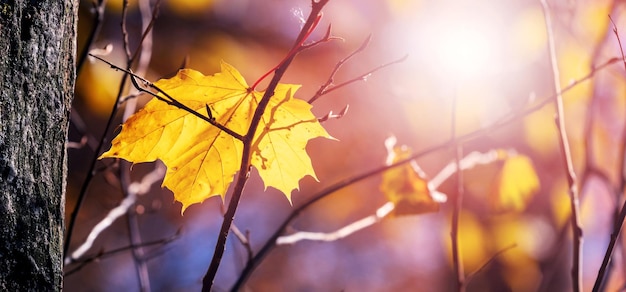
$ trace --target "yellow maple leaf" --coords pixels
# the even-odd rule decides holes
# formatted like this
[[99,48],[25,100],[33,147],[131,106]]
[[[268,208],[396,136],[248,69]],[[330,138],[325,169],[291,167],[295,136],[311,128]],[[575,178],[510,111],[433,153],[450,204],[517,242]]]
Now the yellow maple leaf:
[[[210,197],[219,195],[223,197],[235,174],[239,169],[242,159],[243,143],[224,131],[187,111],[154,98],[142,109],[128,119],[113,142],[110,150],[102,154],[100,158],[112,157],[121,158],[134,163],[149,162],[160,159],[168,168],[162,185],[173,191],[175,200],[183,203],[182,211],[192,204],[201,202]],[[252,143],[251,163],[258,171],[265,184],[281,191],[290,199],[291,191],[298,188],[299,180],[308,174],[317,180],[305,148],[308,140],[318,137],[332,138],[319,123],[311,111],[311,104],[292,97],[300,85],[278,84],[262,117]],[[221,73],[207,76],[192,69],[181,69],[175,77],[157,81],[154,85],[190,109],[206,116],[209,111],[216,122],[241,135],[247,133],[254,113],[264,93],[252,90],[241,75],[232,65],[221,62]]]
[[[379,188],[387,198],[391,202],[395,204],[393,214],[397,216],[404,215],[419,214],[438,211],[440,203],[445,202],[446,198],[444,194],[439,193],[433,189],[426,178],[426,174],[422,170],[415,161],[411,162],[395,168],[390,169],[384,172],[382,176],[382,181]],[[411,149],[405,146],[395,146],[395,137],[390,137],[384,142],[388,152],[386,164],[389,165],[409,157],[412,153]]]

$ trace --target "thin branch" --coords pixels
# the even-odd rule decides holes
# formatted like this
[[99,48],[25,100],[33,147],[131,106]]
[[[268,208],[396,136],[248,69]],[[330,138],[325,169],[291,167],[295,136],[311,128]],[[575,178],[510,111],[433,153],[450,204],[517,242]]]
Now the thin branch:
[[86,196],[87,190],[96,172],[95,167],[98,160],[99,154],[104,144],[108,143],[107,136],[119,107],[119,103],[125,84],[126,76],[124,76],[121,81],[115,103],[114,103],[112,108],[104,130],[97,146],[90,161],[89,170],[84,180],[78,195],[76,204],[70,216],[66,235],[64,243],[64,256],[68,256],[70,244],[71,242],[75,224],[78,216],[79,211],[82,207],[82,205]]
[[[127,68],[131,68],[136,57],[139,56],[140,59],[137,66],[137,74],[145,75],[148,70],[153,48],[152,43],[152,25],[157,17],[157,11],[160,0],[156,2],[154,12],[150,6],[150,0],[140,0],[138,4],[141,16],[142,37],[134,53],[131,57],[130,46],[128,39],[127,24],[128,0],[123,0],[122,25],[123,45],[127,60]],[[146,263],[144,250],[142,247],[132,248],[132,256],[135,263],[140,291],[151,291],[149,271]],[[126,199],[131,198],[136,202],[137,196],[132,194],[132,186],[130,174],[131,163],[124,160],[120,161],[119,174],[122,191]],[[136,245],[143,241],[137,215],[133,212],[126,212],[128,220],[126,222],[131,245]],[[131,115],[136,111],[137,104],[137,100],[125,98],[126,104],[121,122],[126,122]],[[155,167],[163,169],[160,179],[165,172],[163,164]],[[134,93],[131,87],[131,95],[139,93],[136,89]]]
[[334,36],[332,36],[332,25],[329,25],[325,34],[320,40],[307,44],[303,44],[299,49],[300,52],[311,48],[319,45],[323,43],[329,42],[335,40],[339,40],[343,41],[344,39],[340,37]]
[[65,257],[65,264],[67,265],[76,261],[91,249],[96,238],[105,230],[117,219],[128,212],[129,208],[134,205],[137,196],[148,192],[153,184],[161,180],[165,172],[165,167],[161,165],[156,167],[153,171],[144,176],[140,182],[136,183],[131,183],[128,188],[129,194],[118,206],[109,211],[106,217],[96,224],[87,237],[86,241],[84,242],[70,255]]
[[[117,95],[107,122],[98,144],[95,148],[94,154],[91,160],[88,173],[82,184],[75,207],[70,216],[67,232],[64,244],[64,256],[68,256],[71,241],[75,224],[80,210],[85,199],[87,190],[96,172],[95,170],[95,166],[98,160],[99,154],[104,144],[108,143],[107,134],[112,126],[114,119],[119,108],[120,102],[126,83],[127,75],[130,71],[130,66],[134,60],[129,60],[127,70],[119,69],[127,73],[122,78],[120,82]],[[84,54],[98,59],[104,61],[101,57],[89,54],[88,49]],[[101,0],[99,2],[103,9],[105,0]],[[98,14],[101,18],[103,10]],[[106,61],[110,66],[112,64]]]
[[322,117],[318,118],[318,122],[321,123],[322,123],[331,119],[339,119],[343,117],[348,111],[349,107],[349,105],[346,105],[340,112],[336,114],[331,111],[330,111],[325,115]]
[[231,230],[235,236],[239,241],[242,245],[245,248],[247,257],[246,262],[252,259],[253,253],[250,242],[250,232],[248,231],[247,230],[245,234],[234,224],[231,225]]
[[78,76],[82,69],[87,57],[91,47],[95,41],[95,39],[99,33],[101,29],[103,22],[104,14],[107,0],[98,0],[97,2],[93,1],[93,10],[95,14],[93,26],[88,36],[85,44],[83,50],[78,58],[78,61],[76,67],[76,75]]
[[93,256],[82,259],[74,262],[77,266],[63,273],[65,278],[75,273],[81,269],[88,264],[116,254],[122,252],[132,249],[142,247],[147,247],[157,245],[165,245],[176,240],[180,236],[181,230],[179,229],[175,234],[169,237],[158,240],[137,244],[133,244],[126,246],[107,251],[102,251]]
[[[457,291],[461,292],[465,292],[465,278],[463,262],[460,251],[459,233],[460,225],[459,227],[460,215],[463,204],[464,191],[463,180],[463,171],[456,171],[456,193],[452,212],[450,238],[451,240],[451,249],[453,265],[456,277]],[[457,112],[458,96],[455,89],[454,95],[452,98],[451,121],[451,140],[456,141],[457,129]],[[454,142],[453,147],[455,150],[455,164],[460,167],[463,154],[463,148],[462,143]]]
[[[278,83],[297,54],[299,48],[313,31],[321,18],[321,10],[327,4],[329,0],[311,0],[312,9],[308,18],[296,40],[294,46],[287,56],[274,71],[274,75],[256,109],[253,116],[247,133],[243,138],[243,148],[241,164],[237,177],[237,181],[225,215],[223,223],[220,230],[211,263],[203,279],[203,292],[209,292],[212,286],[224,252],[226,242],[230,228],[246,182],[249,176],[249,172],[253,139],[261,119]],[[260,82],[258,81],[252,87],[252,89]]]
[[351,235],[356,232],[373,225],[379,222],[388,215],[395,209],[395,204],[391,202],[387,202],[382,206],[377,209],[375,213],[345,226],[335,231],[326,233],[322,232],[311,232],[301,231],[288,235],[277,238],[276,245],[293,244],[301,240],[324,241],[328,242],[331,241],[335,241]]
[[325,92],[329,87],[333,85],[334,81],[334,78],[336,74],[343,65],[344,64],[353,57],[364,50],[368,46],[372,38],[370,34],[361,45],[355,50],[347,56],[338,62],[337,63],[332,71],[329,76],[327,80],[318,90],[313,97],[309,99],[308,103],[312,103],[320,97],[325,94]]
[[[596,115],[599,114],[598,108],[600,100],[599,96],[601,95],[599,91],[605,89],[601,86],[594,84],[593,91],[588,102],[583,128],[583,135],[582,142],[584,151],[584,167],[581,175],[580,184],[581,188],[585,187],[593,175],[598,176],[610,193],[614,194],[615,202],[613,210],[613,224],[616,224],[619,216],[620,208],[620,202],[622,198],[621,192],[615,188],[608,174],[597,166],[594,157],[593,129],[594,123],[596,119]],[[590,58],[594,63],[603,53],[603,49],[606,48],[609,41],[616,32],[616,28],[612,31],[607,29],[604,33],[601,41],[594,45],[594,50]],[[607,262],[607,266],[603,268],[602,264],[600,273],[610,275],[606,277],[602,275],[603,281],[609,281],[613,264],[612,262]],[[609,19],[611,21],[610,14],[615,12],[619,5],[616,1],[611,1]],[[624,159],[622,150],[620,157],[617,161],[619,162],[618,173],[623,169],[622,164]],[[597,285],[597,278],[595,285]]]
[[[354,233],[379,222],[388,215],[396,208],[392,202],[388,202],[376,209],[375,213],[346,225],[337,230],[330,232],[312,232],[300,231],[289,235],[281,236],[276,239],[276,245],[290,244],[294,244],[301,240],[324,241],[332,241],[347,237]],[[500,159],[503,159],[505,155],[499,155],[497,149],[483,153],[477,152],[473,152],[465,156],[460,162],[461,170],[467,170],[479,165],[484,165],[492,163]],[[438,172],[433,178],[429,180],[429,187],[432,191],[436,191],[444,182],[457,172],[457,162],[453,160]],[[515,155],[514,151],[510,150],[506,152],[508,156]]]
[[[567,179],[569,190],[571,214],[570,222],[572,230],[573,241],[572,252],[572,268],[571,273],[572,287],[573,291],[577,292],[582,289],[582,243],[583,239],[581,226],[579,222],[579,192],[576,181],[576,176],[572,160],[566,129],[563,105],[563,98],[562,94],[557,94],[553,99],[556,109],[556,118],[559,135],[559,143]],[[551,21],[550,10],[546,0],[541,0],[548,39],[548,48],[552,71],[554,86],[556,92],[561,92],[560,79],[555,46],[555,40],[554,33]]]
[[[94,171],[97,158],[102,147],[106,142],[106,133],[108,132],[117,111],[117,100],[111,111],[104,131],[99,140],[98,144],[94,150],[94,155],[91,160],[88,173],[84,180],[78,195],[76,204],[72,212],[68,221],[68,226],[65,238],[63,250],[64,257],[68,255],[74,227],[79,211],[83,204],[87,189],[96,171]],[[94,11],[96,15],[94,26],[89,36],[82,53],[78,60],[77,67],[77,76],[80,72],[92,45],[101,28],[105,8],[106,0],[99,0],[99,2],[94,2]]]
[[299,35],[295,44],[287,54],[286,54],[284,59],[280,62],[273,68],[268,71],[259,78],[254,83],[250,88],[251,90],[255,90],[258,85],[266,78],[272,73],[274,73],[286,63],[290,63],[296,55],[300,52],[303,47],[306,40],[317,26],[321,19],[322,15],[321,13],[311,17],[314,14],[310,14],[309,18],[303,27]]
[[335,66],[329,77],[325,83],[320,87],[313,97],[308,100],[308,103],[312,103],[321,97],[333,91],[359,81],[364,81],[370,76],[374,73],[386,67],[402,62],[408,58],[408,54],[402,57],[393,61],[380,65],[370,70],[351,79],[346,81],[339,84],[333,84],[336,73],[341,68],[343,64],[355,55],[365,49],[371,40],[371,36],[366,39],[366,40],[360,47],[345,58],[339,61]]
[[[626,216],[626,200],[625,200],[615,220],[609,243],[593,287],[593,291],[601,291],[606,275],[607,269],[611,260],[613,253],[621,232]],[[620,175],[620,186],[616,193],[617,200],[615,205],[619,204],[619,200],[622,196],[622,192],[626,186],[626,178],[624,173],[624,169],[626,152],[626,123],[622,129],[622,137],[619,155],[618,172]],[[615,35],[620,48],[621,58],[623,62],[624,68],[626,71],[626,58],[616,24],[610,16],[608,16],[613,27],[613,32]]]
[[[207,122],[223,131],[238,140],[242,141],[244,137],[241,134],[237,133],[221,124],[211,117],[203,115],[197,111],[192,109],[185,105],[151,82],[129,70],[124,69],[98,56],[89,55],[107,64],[112,68],[126,73],[131,76],[131,81],[136,89],[144,93],[151,95],[161,101],[185,111]],[[140,80],[144,86],[156,90],[158,93],[155,93],[141,86],[137,80]],[[161,96],[157,94],[159,93],[164,96]]]
[[[98,141],[87,129],[87,127],[79,113],[74,109],[73,109],[70,114],[71,119],[71,123],[75,128],[82,136],[80,144],[81,146],[88,145],[92,151],[96,151],[96,146],[97,148]],[[76,148],[81,148],[80,146]]]
[[499,256],[505,252],[518,246],[516,245],[518,244],[512,244],[502,249],[497,252],[475,271],[469,274],[466,279],[466,285],[470,285],[469,284],[476,276],[478,274],[481,272],[489,265]]

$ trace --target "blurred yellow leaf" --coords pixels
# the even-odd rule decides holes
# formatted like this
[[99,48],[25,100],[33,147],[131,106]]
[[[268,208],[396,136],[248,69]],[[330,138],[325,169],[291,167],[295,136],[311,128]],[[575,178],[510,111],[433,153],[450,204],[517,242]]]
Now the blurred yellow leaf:
[[[190,205],[218,195],[223,197],[242,161],[243,142],[189,112],[154,98],[141,110],[127,120],[118,136],[113,140],[111,149],[100,158],[112,157],[124,159],[134,163],[148,162],[160,159],[168,168],[162,185],[173,191],[176,200],[183,204],[183,211]],[[279,84],[261,120],[252,143],[251,163],[258,171],[265,184],[282,191],[290,201],[291,190],[298,189],[299,180],[307,175],[316,177],[305,148],[308,140],[317,137],[331,138],[310,111],[311,105],[304,101],[291,97],[300,85]],[[209,109],[216,122],[241,135],[247,132],[254,113],[264,93],[250,89],[243,77],[234,67],[222,61],[222,72],[208,77],[192,69],[181,69],[174,78],[159,80],[155,85],[189,108],[205,115]]]
[[168,1],[168,7],[174,12],[180,15],[196,14],[200,14],[204,12],[213,7],[214,0],[177,0],[173,1]]
[[513,50],[516,54],[516,58],[522,59],[526,62],[533,61],[546,51],[547,36],[545,28],[544,17],[543,13],[539,6],[532,6],[521,11],[515,20],[511,28],[511,41]]
[[524,141],[532,148],[533,152],[539,154],[545,158],[551,157],[553,155],[558,151],[558,133],[554,119],[554,115],[555,111],[553,105],[547,105],[528,116],[523,120],[524,126]]
[[[437,201],[433,196],[434,192],[428,182],[424,173],[414,160],[411,162],[395,168],[388,170],[383,173],[380,189],[390,202],[395,203],[394,215],[409,215],[426,213],[438,211],[440,202],[445,201],[443,194],[436,193]],[[394,163],[407,158],[411,155],[411,149],[405,146],[395,146],[395,136],[384,141],[388,151],[387,165]]]
[[492,193],[490,203],[494,210],[501,211],[522,211],[526,206],[534,194],[536,194],[540,187],[539,179],[536,173],[531,161],[528,157],[521,155],[515,155],[509,157],[505,162],[498,176],[495,187]]
[[[475,214],[467,211],[461,211],[459,223],[458,238],[460,258],[466,271],[474,271],[478,269],[482,266],[492,250],[494,242],[491,237],[489,230],[485,228]],[[446,242],[446,247],[449,263],[452,264],[452,259],[450,235],[450,230],[444,228],[441,235],[444,237],[444,242]]]

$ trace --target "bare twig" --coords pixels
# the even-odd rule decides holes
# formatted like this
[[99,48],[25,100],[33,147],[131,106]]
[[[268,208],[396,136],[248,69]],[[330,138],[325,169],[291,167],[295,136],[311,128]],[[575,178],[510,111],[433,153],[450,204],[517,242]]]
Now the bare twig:
[[348,111],[349,107],[349,105],[346,105],[340,112],[336,114],[331,111],[330,111],[325,115],[322,117],[318,118],[318,122],[321,123],[327,121],[331,119],[339,119],[343,117]]
[[234,224],[231,225],[231,230],[235,236],[246,250],[246,258],[247,256],[246,262],[252,259],[253,253],[250,242],[250,235],[248,230],[245,234]]
[[469,274],[468,275],[466,279],[466,285],[470,285],[469,284],[476,276],[478,274],[481,272],[499,256],[505,252],[518,246],[516,245],[518,244],[512,244],[502,249],[497,252],[475,271]]
[[[98,56],[89,55],[107,64],[112,68],[126,73],[131,76],[131,81],[136,89],[144,93],[151,95],[161,101],[185,111],[207,122],[223,131],[234,138],[239,140],[243,140],[243,135],[239,134],[219,123],[214,119],[208,115],[206,116],[188,107],[151,82],[129,70],[120,67]],[[159,92],[155,93],[141,86],[149,87]],[[137,80],[141,81],[142,85],[141,85]],[[164,95],[162,96],[157,93]]]
[[[374,214],[370,215],[346,225],[337,230],[330,232],[312,232],[300,231],[289,235],[281,236],[276,239],[276,245],[290,244],[294,244],[301,240],[324,241],[332,241],[346,237],[379,222],[388,215],[395,209],[395,205],[391,202],[387,202],[383,205],[375,210]],[[505,157],[499,155],[497,150],[493,150],[485,153],[473,152],[465,156],[460,162],[461,170],[467,170],[479,165],[483,165],[492,163]],[[448,179],[457,172],[457,166],[456,161],[451,161],[434,176],[429,182],[430,188],[435,191]],[[513,151],[508,151],[509,155],[515,155]]]
[[99,33],[101,29],[107,0],[99,0],[97,1],[93,1],[93,9],[95,16],[93,25],[83,49],[78,59],[76,70],[76,75],[79,75],[84,64],[91,47],[95,41],[95,39]]
[[[68,221],[68,226],[65,238],[63,252],[64,256],[68,255],[74,227],[78,213],[81,207],[85,197],[86,191],[95,173],[94,170],[100,150],[106,142],[106,134],[108,131],[117,110],[117,100],[116,103],[113,107],[104,131],[98,143],[94,150],[94,156],[91,160],[89,171],[81,187],[77,200],[76,205],[73,210]],[[79,59],[77,65],[77,76],[80,72],[92,45],[101,28],[106,2],[106,0],[99,0],[98,3],[94,2],[94,7],[95,16],[94,25]],[[75,119],[79,115],[74,115]]]
[[[598,114],[598,107],[601,100],[600,95],[600,91],[604,90],[604,86],[595,84],[587,106],[583,128],[583,137],[582,142],[585,153],[584,158],[584,167],[580,176],[580,185],[583,189],[592,177],[598,177],[607,189],[608,193],[614,193],[615,202],[613,210],[613,218],[614,224],[616,224],[620,213],[620,203],[622,199],[622,193],[614,185],[607,172],[597,166],[594,157],[594,149],[593,136],[594,123]],[[591,58],[593,63],[603,54],[603,50],[616,33],[615,29],[612,31],[607,29],[604,33],[602,40],[595,45]],[[613,262],[609,261],[604,269],[601,273],[606,273],[607,276],[602,276],[603,281],[609,281]],[[610,13],[616,13],[616,9],[620,6],[617,1],[611,1]],[[618,172],[619,174],[623,168],[622,163],[624,158],[621,150],[621,158],[616,159],[619,163]]]
[[[80,209],[85,199],[87,190],[96,172],[95,167],[100,152],[104,144],[108,143],[107,136],[120,105],[120,100],[125,87],[128,75],[124,75],[120,82],[117,95],[103,133],[98,144],[95,148],[94,155],[92,158],[87,175],[83,182],[78,196],[76,205],[70,216],[66,237],[64,244],[64,256],[68,256],[69,252],[69,248],[71,241],[75,223]],[[128,74],[133,61],[132,59],[128,61],[128,70],[120,69]],[[84,53],[100,60],[104,60],[101,57],[90,54],[88,52]],[[101,0],[99,5],[103,5],[105,1]],[[110,65],[113,64],[106,62]]]
[[175,234],[167,238],[162,239],[133,245],[133,244],[126,246],[107,251],[102,251],[93,256],[82,259],[75,261],[77,265],[64,273],[64,277],[68,277],[81,269],[88,264],[102,259],[106,257],[114,255],[118,253],[126,251],[130,249],[141,247],[145,247],[157,245],[165,245],[175,240],[180,236],[181,230],[179,229]]
[[[71,123],[75,128],[82,136],[80,146],[75,148],[83,148],[81,147],[87,144],[92,151],[96,151],[97,143],[98,145],[98,140],[87,130],[87,126],[79,113],[73,108],[70,114],[71,119]],[[68,144],[69,149],[70,144]]]
[[95,166],[98,160],[99,154],[104,144],[108,143],[107,136],[119,107],[119,100],[125,84],[125,78],[124,76],[118,89],[118,93],[104,130],[96,147],[88,169],[87,175],[84,180],[78,195],[76,204],[70,216],[64,244],[64,256],[69,255],[69,249],[72,238],[74,227],[80,210],[86,196],[87,190],[96,172],[95,170]]
[[335,67],[330,74],[327,80],[318,90],[313,97],[309,99],[308,103],[312,103],[324,94],[327,89],[334,84],[334,78],[336,74],[343,65],[349,60],[357,54],[361,52],[368,46],[372,38],[370,34],[361,45],[355,50],[347,56],[336,63]]
[[92,246],[96,238],[114,222],[118,218],[127,213],[129,208],[134,205],[137,196],[143,194],[147,193],[152,185],[162,179],[165,172],[165,167],[161,165],[156,167],[152,172],[143,177],[143,179],[139,182],[130,184],[128,188],[128,196],[116,207],[109,211],[106,217],[96,224],[87,237],[86,241],[79,246],[71,255],[65,257],[65,262],[66,266],[76,261],[86,253]]
[[321,39],[308,44],[303,44],[299,49],[300,52],[311,48],[320,45],[320,44],[335,40],[344,40],[343,38],[335,36],[332,35],[332,25],[329,25],[325,34]]
[[[127,61],[127,68],[131,68],[134,61],[138,55],[140,59],[136,70],[138,74],[143,75],[147,73],[152,53],[152,25],[157,17],[158,7],[160,0],[155,3],[154,12],[150,6],[150,0],[140,0],[138,4],[141,16],[142,32],[142,37],[133,55],[131,56],[127,27],[128,0],[123,0],[122,21],[121,25],[123,40],[123,45]],[[145,255],[143,247],[138,247],[131,250],[137,273],[139,286],[139,291],[151,291],[149,272],[145,259]],[[132,194],[130,173],[131,163],[124,161],[120,161],[119,174],[122,191],[127,199],[137,200],[137,196]],[[127,223],[128,232],[131,245],[136,245],[143,241],[136,213],[130,212],[125,212],[128,218]],[[124,123],[136,110],[137,100],[133,99],[123,98],[126,103],[122,119]],[[135,88],[134,92],[131,87],[130,95],[135,95],[139,93]],[[163,170],[159,179],[163,177],[165,171]],[[157,165],[157,168],[165,168],[161,165]]]
[[[601,291],[604,280],[606,276],[606,272],[612,257],[615,247],[620,235],[626,216],[626,200],[625,200],[615,220],[609,243],[593,287],[593,291]],[[622,196],[622,192],[626,186],[626,178],[624,172],[624,161],[626,153],[626,125],[624,125],[622,129],[622,137],[619,155],[618,172],[620,175],[620,185],[616,192],[616,199],[617,197],[616,205],[619,204],[619,200]],[[609,16],[610,21],[613,27],[613,32],[617,39],[620,48],[621,58],[626,71],[626,59],[619,34],[615,23],[611,17]]]
[[548,39],[548,47],[552,70],[553,79],[555,90],[558,94],[553,99],[556,109],[556,117],[557,127],[559,134],[559,143],[567,179],[569,189],[571,213],[570,224],[571,224],[573,240],[572,253],[572,268],[571,272],[572,282],[572,289],[576,292],[580,291],[582,287],[582,276],[581,272],[582,262],[582,229],[579,222],[579,192],[576,181],[576,176],[571,156],[569,144],[566,129],[563,106],[563,98],[561,93],[560,76],[557,61],[554,33],[551,21],[550,10],[546,0],[541,0]]
[[362,81],[366,80],[369,76],[378,71],[388,66],[402,62],[409,56],[407,55],[403,56],[403,57],[393,61],[383,64],[372,69],[358,76],[346,81],[339,84],[334,85],[334,78],[336,74],[343,65],[349,60],[357,54],[363,51],[369,44],[371,40],[371,36],[368,36],[364,42],[358,48],[336,64],[328,79],[308,101],[308,103],[312,103],[321,97],[333,91],[346,86],[355,82]]
[[277,238],[276,245],[293,244],[301,240],[324,241],[333,241],[344,238],[353,234],[354,233],[379,222],[388,215],[395,209],[395,204],[391,202],[387,202],[382,206],[377,209],[375,213],[345,226],[333,232],[311,232],[301,231],[288,235]]
[[[454,197],[451,224],[451,229],[450,233],[451,245],[452,260],[456,278],[457,291],[461,292],[465,291],[465,278],[463,262],[461,258],[459,236],[459,228],[460,214],[462,209],[464,193],[463,178],[463,171],[456,171],[456,193]],[[452,100],[451,121],[451,140],[456,141],[457,131],[457,110],[458,97],[455,90]],[[460,167],[463,154],[463,147],[460,142],[454,142],[453,147],[455,150],[455,164]]]

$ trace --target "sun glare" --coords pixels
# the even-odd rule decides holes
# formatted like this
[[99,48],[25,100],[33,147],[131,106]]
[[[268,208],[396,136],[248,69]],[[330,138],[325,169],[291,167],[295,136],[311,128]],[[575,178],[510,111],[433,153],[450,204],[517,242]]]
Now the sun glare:
[[412,55],[417,56],[422,69],[426,69],[435,74],[440,75],[449,81],[449,78],[475,79],[501,70],[503,44],[506,40],[501,22],[502,16],[491,10],[478,7],[457,7],[441,3],[438,5],[434,4],[416,12],[416,17],[406,19],[405,26],[399,32],[411,39],[405,39],[411,47]]
[[490,58],[494,55],[494,45],[491,41],[487,32],[471,29],[459,27],[453,28],[445,28],[440,31],[438,36],[433,39],[431,43],[432,47],[434,66],[439,66],[443,72],[465,78],[469,76],[474,75],[486,70],[490,70],[492,66]]

